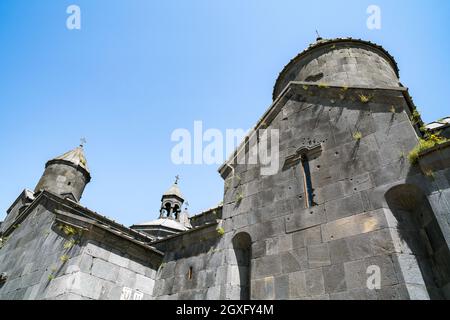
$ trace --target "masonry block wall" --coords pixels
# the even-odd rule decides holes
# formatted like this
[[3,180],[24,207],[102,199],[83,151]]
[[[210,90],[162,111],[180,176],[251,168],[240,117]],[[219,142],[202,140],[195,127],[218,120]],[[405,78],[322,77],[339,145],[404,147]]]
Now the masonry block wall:
[[[227,290],[230,291],[232,282],[231,277],[227,277],[228,268],[227,266],[235,253],[229,251],[225,246],[226,241],[218,230],[218,226],[215,222],[214,224],[193,231],[188,233],[172,237],[155,243],[155,246],[162,251],[166,252],[163,262],[158,271],[154,294],[156,299],[208,300],[227,299]],[[226,284],[230,285],[229,289]]]
[[[24,191],[9,209],[7,218],[0,226],[0,299],[244,299],[450,299],[450,142],[443,143],[420,154],[418,163],[410,164],[407,154],[417,145],[421,132],[411,120],[413,103],[407,89],[400,84],[397,66],[393,58],[382,48],[369,42],[350,39],[318,40],[291,61],[282,71],[275,85],[273,103],[235,153],[219,170],[224,180],[224,205],[190,218],[191,229],[160,239],[127,228],[78,204],[79,199],[90,176],[80,147],[49,163],[36,192]],[[255,156],[255,146],[269,149],[270,164],[250,162],[249,156]],[[381,282],[369,281],[372,275],[379,275]],[[83,160],[84,168],[76,163]],[[269,165],[276,170],[267,171]]]
[[139,300],[152,298],[157,269],[161,262],[161,257],[155,255],[137,245],[96,227],[86,230],[81,233],[72,229],[63,229],[64,223],[58,222],[56,212],[61,208],[50,201],[43,201],[33,207],[26,218],[20,224],[14,225],[14,231],[10,234],[6,243],[0,251],[0,273],[7,275],[7,280],[0,288],[0,299],[18,300],[69,299],[119,300],[120,299]]
[[[431,280],[446,263],[437,261],[435,254],[418,250],[415,246],[419,243],[425,246],[428,241],[426,235],[418,240],[405,239],[405,229],[420,234],[429,226],[438,227],[439,223],[423,224],[414,220],[414,227],[406,227],[400,222],[408,211],[404,207],[400,214],[393,203],[387,201],[388,192],[396,186],[413,183],[421,190],[428,183],[417,166],[411,166],[405,156],[418,142],[417,130],[410,121],[410,106],[404,89],[399,86],[394,62],[384,53],[375,48],[350,42],[330,44],[292,62],[282,73],[275,87],[275,93],[279,93],[270,112],[258,125],[263,128],[280,130],[280,171],[274,175],[261,177],[259,165],[231,164],[234,169],[222,171],[226,186],[223,215],[225,230],[233,235],[244,232],[250,236],[252,242],[251,275],[251,299],[417,299],[442,298],[446,296],[444,286],[447,280]],[[367,285],[369,266],[378,266],[381,271],[381,289],[371,291]],[[308,159],[312,189],[308,191],[301,159],[294,163],[296,153],[309,152],[315,150]],[[448,245],[441,236],[435,249],[448,253]],[[408,190],[407,195],[412,200],[416,194]],[[306,197],[313,197],[313,204],[307,204]],[[313,74],[318,76],[308,83],[308,77]]]

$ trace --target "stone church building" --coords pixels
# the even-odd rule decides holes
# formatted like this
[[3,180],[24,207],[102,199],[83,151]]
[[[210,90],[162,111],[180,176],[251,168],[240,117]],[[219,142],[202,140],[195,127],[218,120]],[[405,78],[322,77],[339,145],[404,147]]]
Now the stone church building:
[[[347,38],[327,40],[320,38],[289,62],[276,80],[272,104],[235,152],[219,170],[224,182],[223,204],[190,217],[183,208],[184,198],[177,180],[161,198],[159,219],[126,227],[81,205],[80,200],[91,176],[82,146],[47,162],[44,173],[34,190],[24,190],[12,204],[0,229],[0,299],[199,299],[450,299],[450,141],[450,119],[443,119],[426,126],[422,124],[409,92],[399,81],[399,70],[393,57],[384,48],[367,41]],[[252,138],[262,129],[279,130],[279,171],[272,175],[261,175],[260,164],[246,164],[236,160],[250,152]],[[410,154],[419,142],[427,141],[429,146]]]

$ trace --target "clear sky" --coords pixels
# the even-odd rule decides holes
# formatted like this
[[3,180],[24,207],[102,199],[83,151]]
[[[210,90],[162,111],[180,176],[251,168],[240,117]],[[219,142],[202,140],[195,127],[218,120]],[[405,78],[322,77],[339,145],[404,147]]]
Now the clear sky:
[[[191,214],[215,205],[222,199],[223,183],[217,171],[218,165],[174,165],[171,160],[171,133],[178,128],[193,129],[194,120],[201,120],[205,128],[231,129],[236,128],[249,129],[270,105],[273,86],[277,76],[290,59],[314,41],[316,28],[324,38],[352,36],[369,40],[382,45],[395,57],[399,65],[402,83],[408,87],[426,122],[450,115],[450,105],[448,101],[450,66],[450,1],[362,0],[337,1],[263,0],[160,0],[93,0],[51,1],[1,0],[0,5],[0,220],[4,218],[6,210],[24,188],[34,188],[43,171],[46,161],[77,146],[81,137],[87,138],[86,154],[93,178],[85,191],[81,204],[127,225],[157,218],[161,195],[173,183],[175,174],[181,175],[180,188],[189,202]],[[76,3],[81,9],[81,30],[67,30],[66,25],[66,7]],[[381,7],[382,26],[380,30],[368,30],[366,9],[372,3]]]

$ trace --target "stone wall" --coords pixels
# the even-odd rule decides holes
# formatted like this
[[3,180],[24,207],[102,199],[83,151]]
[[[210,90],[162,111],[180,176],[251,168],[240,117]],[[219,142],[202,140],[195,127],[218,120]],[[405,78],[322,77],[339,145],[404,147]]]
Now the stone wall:
[[152,299],[156,271],[161,261],[161,257],[138,245],[111,233],[96,226],[89,228],[64,228],[65,224],[57,219],[55,214],[60,208],[49,200],[41,203],[34,203],[27,216],[8,237],[6,244],[0,250],[0,273],[7,274],[7,280],[0,288],[0,299],[12,299],[16,300],[27,299],[106,299],[110,300],[127,299]]
[[225,245],[230,240],[221,233],[220,225],[214,224],[204,227],[154,243],[157,248],[165,252],[164,260],[158,272],[154,296],[158,299],[182,299],[193,300],[216,299],[225,299],[231,295],[232,285],[232,275],[228,273],[228,266],[232,261],[234,253],[229,251]]
[[[252,299],[394,299],[429,298],[425,290],[416,284],[423,282],[420,272],[416,279],[411,279],[401,260],[404,241],[398,238],[398,222],[386,202],[385,195],[394,186],[404,184],[414,179],[419,186],[425,179],[419,169],[410,165],[406,155],[418,142],[416,131],[409,120],[410,110],[404,95],[397,90],[369,90],[362,93],[355,89],[341,88],[341,92],[332,93],[339,89],[292,84],[288,98],[268,129],[280,129],[280,154],[282,170],[271,176],[259,176],[260,167],[253,165],[236,165],[226,178],[226,186],[223,215],[225,231],[233,235],[242,232],[248,233],[252,239],[251,294]],[[320,144],[320,152],[309,160],[315,205],[311,207],[305,207],[305,186],[299,163],[286,168],[282,164],[301,148],[311,148]],[[381,290],[371,290],[367,289],[368,267],[374,265],[381,269]],[[418,270],[418,261],[413,261],[408,267]],[[370,101],[362,101],[361,95],[370,96]]]

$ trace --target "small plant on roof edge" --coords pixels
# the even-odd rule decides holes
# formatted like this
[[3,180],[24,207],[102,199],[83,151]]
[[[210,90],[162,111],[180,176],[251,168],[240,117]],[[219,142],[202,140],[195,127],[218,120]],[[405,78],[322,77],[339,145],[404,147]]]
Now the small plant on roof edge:
[[64,243],[64,249],[71,249],[76,243],[77,242],[73,239],[70,240]]
[[417,109],[415,109],[412,114],[410,118],[411,122],[415,125],[415,124],[419,124],[421,121],[421,116]]
[[434,181],[435,179],[435,175],[434,171],[430,168],[428,168],[424,170],[423,173],[426,177]]
[[64,233],[68,236],[75,235],[77,234],[77,229],[71,226],[67,225],[63,225],[63,228],[62,229]]
[[353,133],[353,139],[357,141],[360,141],[362,138],[362,133],[358,131],[357,131]]
[[438,145],[447,141],[449,140],[447,139],[439,136],[435,134],[432,135],[425,139],[419,139],[419,142],[417,146],[412,150],[411,151],[408,156],[409,162],[413,165],[417,163],[419,158],[420,153],[421,153]]
[[225,232],[224,228],[221,227],[217,229],[217,232],[219,236],[223,236],[225,233]]
[[236,202],[241,202],[243,200],[244,196],[242,192],[238,192],[236,195],[236,199],[235,197]]
[[362,103],[366,104],[370,102],[372,100],[373,96],[369,95],[359,94],[359,98]]

